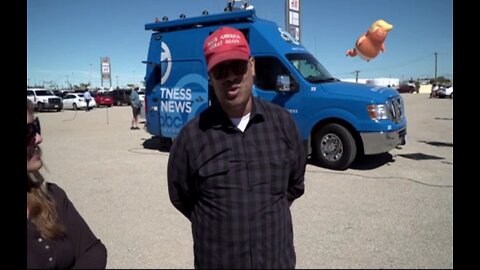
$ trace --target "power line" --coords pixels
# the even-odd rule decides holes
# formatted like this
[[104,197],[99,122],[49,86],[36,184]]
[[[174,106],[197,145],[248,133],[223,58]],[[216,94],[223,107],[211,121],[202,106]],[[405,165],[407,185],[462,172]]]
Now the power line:
[[[380,71],[378,70],[384,71],[386,70],[399,68],[407,66],[412,66],[412,64],[423,61],[432,57],[432,53],[429,53],[429,54],[417,57],[410,60],[405,61],[398,64],[396,64],[375,68],[370,68],[359,70],[351,71],[347,72],[337,73],[338,75],[345,74],[355,74],[355,72],[358,76],[358,72],[363,71],[361,72],[370,71],[368,72],[375,71]],[[438,54],[437,52],[434,53]]]

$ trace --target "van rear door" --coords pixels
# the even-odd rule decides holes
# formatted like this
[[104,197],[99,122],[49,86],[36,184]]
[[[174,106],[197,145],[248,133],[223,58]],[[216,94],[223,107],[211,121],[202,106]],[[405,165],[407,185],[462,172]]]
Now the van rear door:
[[[197,32],[183,33],[188,31],[180,31],[178,32],[164,33],[155,37],[152,36],[149,53],[149,62],[147,60],[146,95],[148,110],[146,114],[147,130],[152,134],[160,136],[173,138],[178,134],[181,128],[191,119],[205,109],[208,105],[208,81],[201,46],[192,46],[190,42],[186,42],[182,36],[187,36],[193,38],[203,39]],[[152,49],[153,46],[158,49]]]

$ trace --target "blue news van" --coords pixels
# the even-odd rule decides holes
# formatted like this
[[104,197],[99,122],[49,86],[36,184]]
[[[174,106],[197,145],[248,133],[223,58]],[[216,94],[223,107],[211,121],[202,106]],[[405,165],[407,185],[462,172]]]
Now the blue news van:
[[241,30],[249,42],[252,55],[255,59],[256,78],[253,93],[256,97],[276,103],[288,110],[295,120],[305,144],[306,155],[311,155],[316,164],[330,169],[343,170],[349,167],[357,156],[383,153],[405,143],[407,121],[405,114],[403,99],[395,89],[343,82],[336,79],[300,44],[274,23],[257,17],[254,9],[244,9],[196,17],[159,21],[145,25],[145,30],[152,30],[147,60],[145,80],[146,87],[145,102],[146,129],[151,135],[173,139],[186,123],[209,106],[214,95],[207,73],[207,67],[203,51],[203,42],[208,35],[219,27],[227,25]]

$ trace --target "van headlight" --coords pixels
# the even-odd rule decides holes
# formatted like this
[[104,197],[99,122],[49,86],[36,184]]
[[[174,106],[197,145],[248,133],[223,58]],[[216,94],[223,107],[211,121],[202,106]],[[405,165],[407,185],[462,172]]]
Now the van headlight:
[[367,108],[368,113],[372,120],[382,120],[389,119],[389,115],[390,115],[385,104],[378,104],[374,105],[368,105]]

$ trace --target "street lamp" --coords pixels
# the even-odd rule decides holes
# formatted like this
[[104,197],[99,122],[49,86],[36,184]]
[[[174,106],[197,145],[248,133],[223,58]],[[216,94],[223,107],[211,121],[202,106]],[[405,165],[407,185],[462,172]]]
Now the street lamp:
[[91,85],[92,79],[92,65],[90,62],[89,67],[90,65],[89,74],[89,82]]
[[71,85],[69,81],[69,76],[67,73],[66,78],[66,82],[69,88],[70,89],[71,89]]

